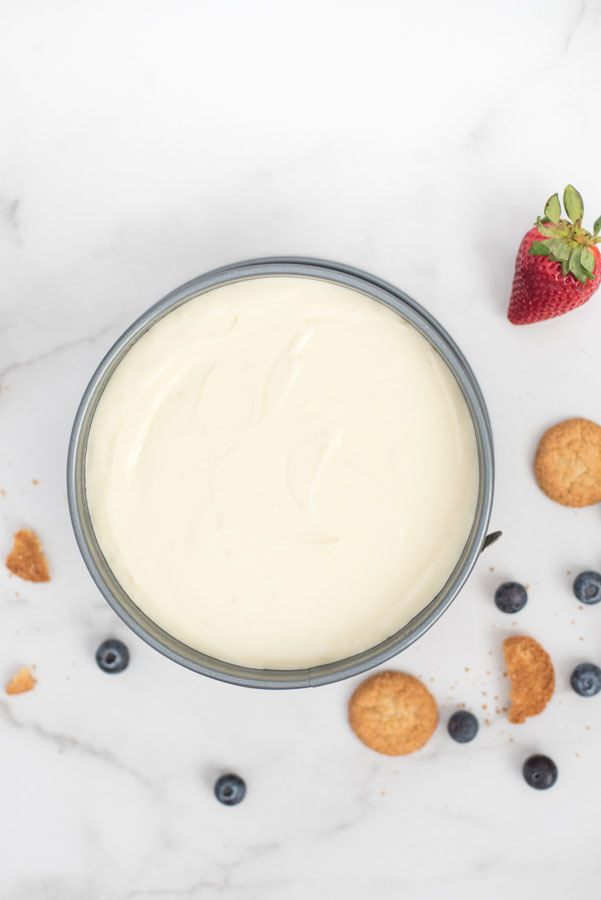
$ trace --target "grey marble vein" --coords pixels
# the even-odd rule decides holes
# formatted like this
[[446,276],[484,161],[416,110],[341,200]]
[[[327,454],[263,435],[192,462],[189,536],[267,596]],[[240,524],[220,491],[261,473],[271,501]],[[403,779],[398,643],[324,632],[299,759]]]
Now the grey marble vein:
[[244,892],[246,897],[269,890],[289,884],[291,879],[287,877],[275,877],[271,879],[263,879],[244,884],[236,884],[231,881],[232,870],[238,866],[223,866],[224,876],[217,880],[201,878],[185,888],[161,888],[148,890],[144,889],[130,891],[125,896],[126,900],[134,900],[134,898],[147,898],[152,897],[158,900],[172,900],[183,897],[198,898],[216,896],[221,896],[226,894]]
[[115,329],[115,323],[110,323],[95,333],[72,341],[62,343],[50,350],[24,360],[18,362],[12,363],[0,370],[0,383],[11,373],[34,365],[60,354],[85,344],[90,344],[94,342],[104,335]]
[[48,875],[36,878],[32,876],[23,879],[19,885],[13,889],[9,895],[3,895],[3,900],[85,900],[106,900],[107,896],[106,892],[98,890],[93,878],[65,877]]
[[587,12],[588,5],[587,0],[578,0],[578,5],[573,16],[564,39],[564,51],[566,54],[569,50],[574,37],[581,25]]
[[128,775],[147,788],[156,789],[157,785],[150,779],[124,763],[108,750],[99,748],[87,742],[72,736],[49,730],[37,722],[24,722],[17,719],[9,703],[0,700],[0,716],[7,724],[15,729],[35,736],[56,747],[60,753],[73,751],[98,760],[119,770]]
[[347,817],[329,826],[325,826],[321,831],[321,836],[325,838],[345,832],[355,828],[363,822],[365,818],[373,809],[373,780],[378,777],[379,771],[379,764],[375,762],[366,767],[366,774],[362,781],[360,789],[356,799],[356,806],[354,811],[354,815]]
[[229,892],[248,891],[254,891],[271,888],[289,883],[290,879],[286,877],[276,877],[268,879],[253,880],[251,884],[240,884],[234,883],[235,876],[249,861],[269,855],[274,852],[282,849],[282,842],[275,841],[258,844],[247,844],[242,853],[234,859],[222,862],[214,861],[214,865],[220,869],[220,878],[198,878],[191,884],[183,888],[172,888],[166,887],[147,890],[140,888],[130,890],[126,895],[127,900],[139,897],[154,897],[168,899],[182,897],[204,897],[206,891],[212,891],[214,895],[222,895]]
[[19,227],[18,213],[21,201],[18,197],[10,199],[4,198],[0,198],[0,208],[2,211],[3,218],[13,232],[17,232]]

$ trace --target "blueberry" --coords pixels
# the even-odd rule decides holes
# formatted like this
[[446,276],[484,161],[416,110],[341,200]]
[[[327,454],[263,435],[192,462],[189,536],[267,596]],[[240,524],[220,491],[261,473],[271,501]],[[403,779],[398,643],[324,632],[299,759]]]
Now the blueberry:
[[595,604],[601,601],[601,574],[593,571],[586,571],[578,575],[575,580],[573,586],[573,590],[575,595],[579,601],[585,604]]
[[478,719],[471,713],[464,710],[459,710],[452,715],[448,722],[448,731],[451,737],[456,741],[460,743],[466,743],[471,741],[475,738],[478,731]]
[[223,804],[229,806],[238,804],[244,799],[246,792],[246,784],[240,777],[234,774],[225,774],[219,778],[215,784],[214,790],[216,798]]
[[111,673],[117,673],[121,672],[128,666],[129,660],[129,652],[127,646],[120,641],[115,639],[109,639],[101,643],[96,652],[96,660],[98,665],[104,672]]
[[526,589],[522,584],[514,582],[510,582],[502,584],[498,587],[495,593],[495,603],[499,610],[505,613],[512,614],[516,613],[523,609],[527,602],[527,593]]
[[530,786],[538,790],[548,789],[554,785],[558,776],[558,772],[556,764],[547,756],[539,754],[535,754],[527,759],[523,766],[523,774],[526,781]]
[[572,673],[570,681],[574,691],[581,696],[586,697],[594,696],[601,691],[601,669],[597,666],[591,663],[584,663],[577,666]]

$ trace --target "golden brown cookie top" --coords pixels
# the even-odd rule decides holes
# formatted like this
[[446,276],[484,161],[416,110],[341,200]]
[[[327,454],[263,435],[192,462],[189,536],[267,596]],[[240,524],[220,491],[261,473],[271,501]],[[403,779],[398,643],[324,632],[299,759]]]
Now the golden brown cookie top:
[[535,456],[534,467],[535,476],[541,490],[553,500],[563,505],[573,507],[581,507],[601,502],[601,427],[594,422],[584,418],[574,418],[562,422],[548,429],[540,440]]
[[6,693],[10,695],[18,694],[30,691],[34,688],[37,682],[32,673],[30,668],[25,666],[10,680],[6,686]]
[[6,560],[6,567],[14,574],[27,581],[36,582],[50,582],[50,577],[46,558],[42,550],[39,539],[33,531],[24,529],[17,532],[14,536],[14,545]]
[[382,754],[393,755],[409,754],[425,745],[435,730],[438,720],[438,712],[435,699],[424,685],[416,678],[408,674],[394,671],[387,671],[371,676],[357,687],[349,701],[349,720],[352,728],[359,739],[370,748]]
[[538,715],[542,712],[554,693],[555,681],[554,669],[549,655],[540,644],[530,637],[517,635],[504,639],[503,648],[508,675],[511,681],[511,707],[508,714],[509,721],[513,723],[523,723],[527,717]]

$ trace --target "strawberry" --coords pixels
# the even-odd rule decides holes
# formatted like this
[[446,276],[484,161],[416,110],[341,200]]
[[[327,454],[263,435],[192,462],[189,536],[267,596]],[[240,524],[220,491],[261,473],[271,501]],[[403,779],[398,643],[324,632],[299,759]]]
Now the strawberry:
[[536,225],[527,232],[519,246],[508,312],[508,319],[514,324],[527,324],[559,316],[585,303],[597,289],[601,280],[601,255],[595,245],[601,241],[601,215],[594,224],[593,235],[582,228],[583,204],[580,194],[572,185],[567,185],[563,197],[564,207],[571,221],[561,218],[561,205],[557,193],[550,197],[545,206],[544,217],[538,217]]

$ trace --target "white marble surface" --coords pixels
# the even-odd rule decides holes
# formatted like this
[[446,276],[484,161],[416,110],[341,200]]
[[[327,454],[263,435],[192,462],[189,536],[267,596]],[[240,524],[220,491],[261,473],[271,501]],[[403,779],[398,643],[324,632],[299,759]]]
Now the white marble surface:
[[[495,0],[491,2],[274,2],[24,0],[2,6],[0,198],[0,489],[0,549],[4,555],[18,526],[33,526],[42,537],[53,573],[50,585],[28,585],[0,571],[0,676],[7,680],[22,663],[36,664],[39,683],[31,694],[0,699],[0,896],[5,900],[169,900],[222,897],[244,900],[415,900],[594,896],[601,870],[597,845],[601,699],[583,700],[569,690],[569,672],[581,660],[600,661],[601,608],[577,609],[566,570],[601,567],[599,507],[576,512],[552,504],[538,491],[531,474],[532,451],[543,428],[571,414],[599,419],[601,297],[563,319],[518,329],[504,317],[517,244],[547,196],[571,180],[582,190],[591,222],[600,212],[598,87],[601,10],[600,0]],[[360,745],[346,725],[345,710],[353,682],[297,693],[250,692],[210,681],[171,664],[128,633],[100,597],[81,563],[68,520],[64,481],[66,441],[79,397],[96,362],[123,328],[153,301],[192,276],[229,261],[277,253],[307,254],[349,262],[393,281],[429,308],[459,341],[482,383],[493,421],[499,465],[493,525],[506,534],[485,556],[450,612],[394,665],[424,678],[437,696],[443,722],[427,748],[410,758],[381,758]],[[508,701],[500,648],[504,635],[524,631],[539,639],[554,656],[558,692],[543,717],[511,727],[499,709]],[[540,794],[524,785],[520,763],[533,750],[554,756],[561,772],[554,790]],[[130,643],[132,664],[120,677],[105,676],[93,662],[97,642],[113,634]],[[495,585],[509,577],[530,584],[530,604],[514,621],[497,612],[491,599]],[[444,722],[460,701],[479,712],[482,732],[471,746],[456,746],[445,733]],[[221,808],[211,795],[214,776],[230,768],[247,778],[248,798],[237,808]]]

